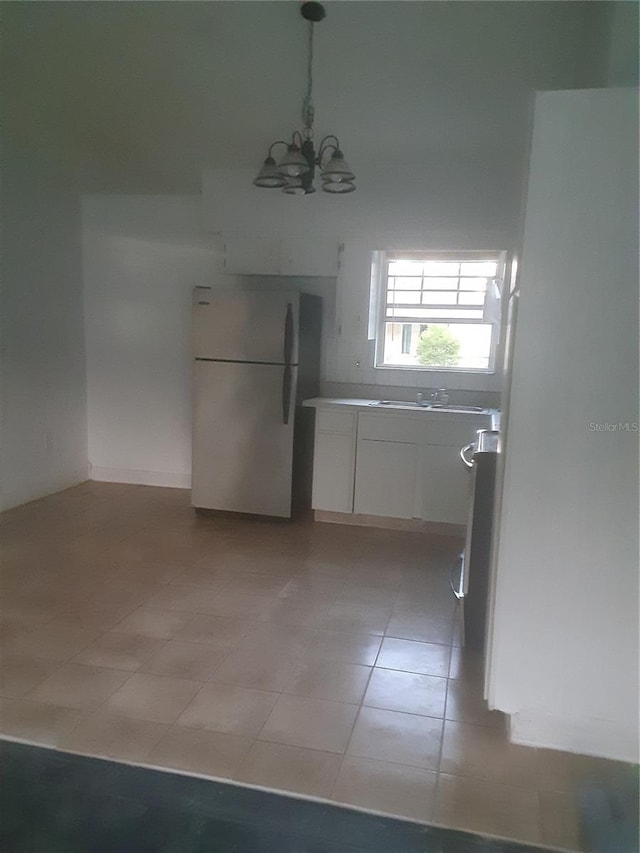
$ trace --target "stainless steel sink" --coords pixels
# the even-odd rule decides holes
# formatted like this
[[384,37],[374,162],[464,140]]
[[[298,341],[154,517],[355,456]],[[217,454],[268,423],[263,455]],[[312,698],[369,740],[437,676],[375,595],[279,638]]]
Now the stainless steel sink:
[[400,408],[426,408],[426,406],[418,406],[418,402],[404,401],[400,401],[381,400],[372,402],[368,405],[375,407]]
[[406,409],[420,411],[438,411],[449,412],[472,413],[481,413],[486,412],[485,407],[448,404],[444,405],[431,403],[419,403],[415,401],[401,401],[379,400],[368,404],[373,407],[381,407],[395,409]]
[[436,404],[432,404],[429,408],[433,410],[443,409],[449,411],[476,413],[486,411],[485,407],[476,406],[447,404],[447,405],[440,406]]

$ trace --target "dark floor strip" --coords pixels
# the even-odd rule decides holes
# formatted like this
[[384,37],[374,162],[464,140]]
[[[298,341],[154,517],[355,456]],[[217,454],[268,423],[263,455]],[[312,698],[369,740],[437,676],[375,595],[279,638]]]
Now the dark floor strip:
[[5,741],[0,742],[0,850],[12,853],[481,853],[533,853],[540,848],[491,840],[473,835],[364,813],[344,808],[172,773],[167,773]]

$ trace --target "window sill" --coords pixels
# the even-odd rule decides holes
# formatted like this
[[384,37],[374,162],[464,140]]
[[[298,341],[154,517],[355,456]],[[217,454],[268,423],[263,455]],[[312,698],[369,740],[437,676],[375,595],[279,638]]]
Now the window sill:
[[443,374],[465,376],[477,375],[488,376],[492,376],[496,374],[496,369],[466,368],[428,367],[416,365],[385,365],[375,364],[374,369],[378,371],[386,371],[429,374]]
[[501,392],[503,380],[501,369],[497,367],[492,371],[469,371],[402,367],[398,368],[383,366],[374,366],[368,370],[371,377],[369,381],[380,387],[390,386],[416,388],[425,387],[445,387],[450,390],[489,391]]

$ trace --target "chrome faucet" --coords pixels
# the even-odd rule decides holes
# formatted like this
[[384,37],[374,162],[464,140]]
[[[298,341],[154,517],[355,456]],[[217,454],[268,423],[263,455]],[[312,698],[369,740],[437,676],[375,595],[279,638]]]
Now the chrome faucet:
[[449,398],[446,387],[433,390],[430,396],[431,400],[431,404],[434,406],[446,406],[449,400]]
[[417,392],[416,399],[416,405],[424,407],[428,407],[432,406],[437,407],[442,406],[446,406],[449,400],[447,389],[443,388],[432,389],[422,392]]

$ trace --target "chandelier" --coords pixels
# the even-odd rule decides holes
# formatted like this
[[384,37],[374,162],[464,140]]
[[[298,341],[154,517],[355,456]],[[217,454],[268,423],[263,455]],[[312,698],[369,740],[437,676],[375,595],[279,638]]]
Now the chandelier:
[[[294,131],[290,144],[281,139],[270,145],[266,159],[253,183],[256,187],[281,189],[285,194],[301,195],[315,193],[314,181],[316,166],[320,171],[321,187],[322,191],[335,194],[351,193],[355,190],[355,177],[345,160],[337,136],[327,135],[319,143],[317,153],[314,147],[313,136],[314,107],[312,100],[313,79],[312,74],[314,25],[325,17],[325,10],[321,3],[308,0],[300,5],[301,16],[308,22],[308,47],[307,88],[302,107],[303,131]],[[286,150],[277,164],[273,156],[274,148],[284,145]]]

